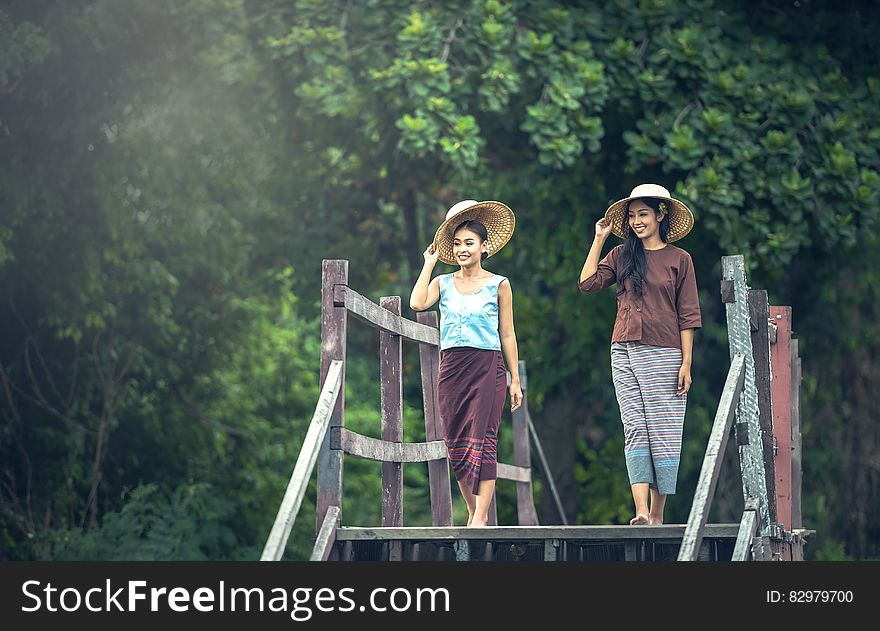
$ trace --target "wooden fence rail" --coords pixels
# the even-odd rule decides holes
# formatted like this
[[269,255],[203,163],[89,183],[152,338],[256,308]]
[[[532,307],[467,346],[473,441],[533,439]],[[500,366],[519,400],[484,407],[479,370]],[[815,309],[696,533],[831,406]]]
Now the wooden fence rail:
[[760,514],[759,507],[760,498],[754,498],[747,501],[742,517],[731,561],[748,561],[750,554],[753,540],[759,525]]
[[699,479],[678,558],[679,561],[695,561],[698,555],[716,486],[735,411],[742,392],[745,375],[745,357],[737,353],[731,363],[710,435]]
[[317,460],[319,448],[324,440],[335,405],[341,389],[342,379],[342,361],[332,361],[330,368],[319,398],[285,494],[261,556],[262,561],[279,560],[282,556]]

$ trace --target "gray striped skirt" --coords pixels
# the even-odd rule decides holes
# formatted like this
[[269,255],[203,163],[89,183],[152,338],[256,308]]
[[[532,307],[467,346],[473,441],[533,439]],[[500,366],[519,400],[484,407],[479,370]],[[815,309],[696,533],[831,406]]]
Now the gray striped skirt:
[[624,449],[630,484],[647,483],[664,495],[675,494],[679,465],[687,395],[677,396],[677,381],[682,359],[681,349],[647,345],[637,342],[613,342],[611,348],[611,360],[612,376],[623,422],[625,443]]

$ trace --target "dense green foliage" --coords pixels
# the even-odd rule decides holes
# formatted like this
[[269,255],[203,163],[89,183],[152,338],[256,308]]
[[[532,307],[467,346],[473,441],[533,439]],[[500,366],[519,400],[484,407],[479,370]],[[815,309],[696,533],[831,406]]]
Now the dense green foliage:
[[[679,490],[667,508],[670,521],[684,521],[728,362],[726,324],[717,292],[722,254],[745,253],[754,286],[769,289],[771,304],[791,304],[803,358],[804,524],[820,533],[808,549],[815,558],[880,557],[880,490],[877,353],[880,346],[880,258],[876,234],[880,194],[878,49],[870,28],[879,12],[846,2],[754,3],[748,12],[724,0],[621,0],[577,3],[484,0],[430,3],[293,0],[77,0],[15,0],[0,10],[0,443],[0,558],[253,558],[260,554],[318,394],[320,259],[348,258],[352,286],[367,296],[408,295],[424,249],[447,207],[461,198],[502,199],[518,213],[515,241],[486,266],[511,278],[521,358],[528,362],[530,403],[571,518],[581,523],[621,523],[631,515],[617,409],[610,383],[608,340],[614,315],[614,295],[580,296],[574,283],[605,205],[645,180],[663,183],[694,208],[698,226],[681,244],[695,260],[705,327],[698,332]],[[345,423],[366,434],[379,434],[376,335],[353,322],[350,327]],[[347,460],[344,524],[378,523],[378,464]],[[728,455],[712,518],[733,521],[742,505],[736,460]],[[406,349],[406,436],[422,439],[417,354]],[[407,466],[406,523],[429,522],[425,469]],[[291,557],[306,555],[315,514],[310,494],[294,531]],[[512,490],[499,487],[502,522],[513,520]],[[557,519],[539,485],[543,521]]]

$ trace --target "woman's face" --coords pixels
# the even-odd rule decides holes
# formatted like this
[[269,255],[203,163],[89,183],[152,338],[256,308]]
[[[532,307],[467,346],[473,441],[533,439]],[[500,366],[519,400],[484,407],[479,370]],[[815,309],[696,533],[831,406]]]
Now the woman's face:
[[453,255],[460,266],[464,268],[472,266],[480,262],[482,252],[486,252],[488,247],[488,241],[480,242],[480,236],[474,232],[465,228],[461,228],[454,234],[453,245]]
[[641,200],[637,199],[630,202],[627,214],[627,221],[629,226],[638,237],[643,240],[658,234],[661,216]]

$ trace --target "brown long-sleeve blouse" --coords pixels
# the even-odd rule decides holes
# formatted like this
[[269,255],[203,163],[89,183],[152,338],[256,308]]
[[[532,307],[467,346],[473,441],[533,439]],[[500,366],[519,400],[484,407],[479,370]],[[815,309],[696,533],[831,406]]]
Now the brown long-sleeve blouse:
[[[626,279],[624,288],[617,287],[617,313],[611,342],[638,341],[650,345],[666,347],[681,348],[680,330],[701,328],[701,315],[693,263],[689,253],[668,243],[660,250],[645,250],[647,262],[647,282],[643,283],[643,296],[636,296],[632,290],[631,278]],[[617,282],[618,265],[623,245],[617,245],[599,263],[596,273],[578,284],[582,292],[594,292],[605,288]]]

